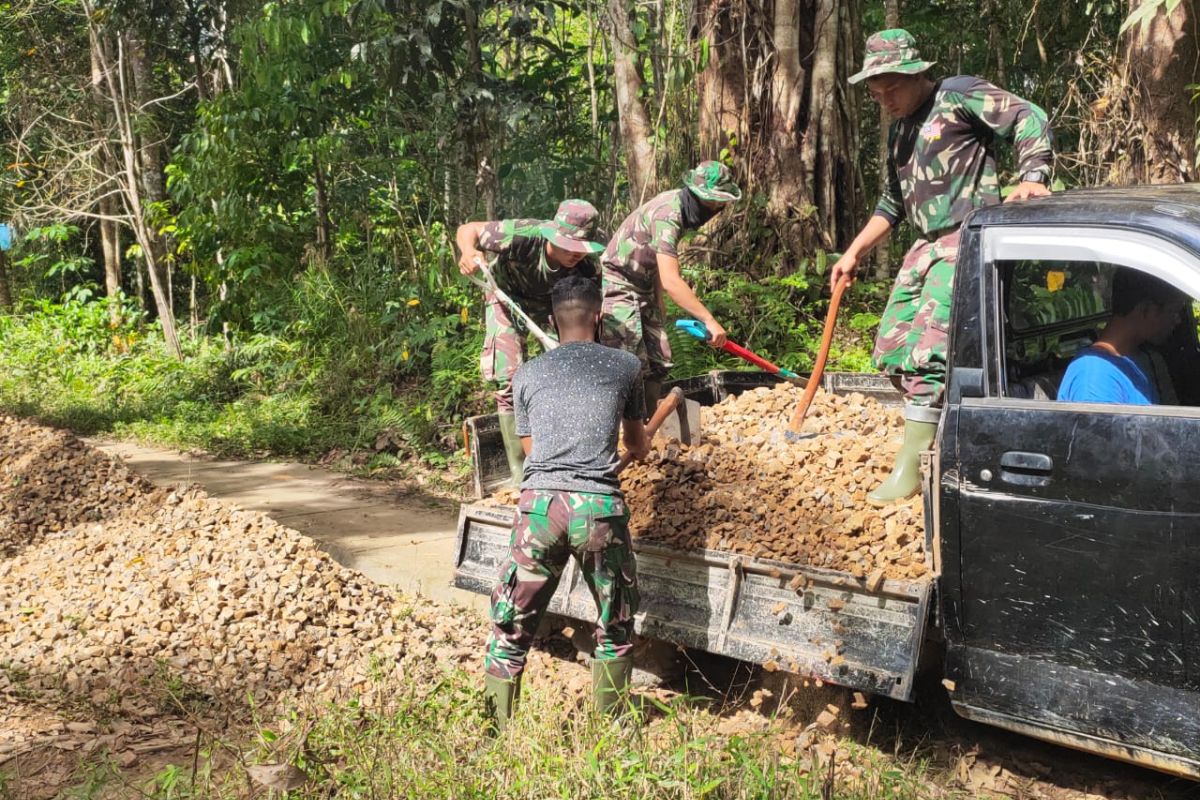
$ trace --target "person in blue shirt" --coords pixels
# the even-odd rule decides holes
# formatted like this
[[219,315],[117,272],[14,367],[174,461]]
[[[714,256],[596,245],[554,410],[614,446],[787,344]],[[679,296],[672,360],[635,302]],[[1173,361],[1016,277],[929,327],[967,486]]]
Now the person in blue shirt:
[[1182,314],[1190,298],[1165,282],[1133,269],[1119,268],[1114,276],[1112,291],[1112,317],[1095,343],[1079,353],[1069,366],[1057,394],[1057,400],[1065,402],[1113,403],[1139,405],[1154,405],[1160,402],[1159,389],[1141,365],[1148,362],[1142,349],[1143,344],[1164,345],[1182,318]]

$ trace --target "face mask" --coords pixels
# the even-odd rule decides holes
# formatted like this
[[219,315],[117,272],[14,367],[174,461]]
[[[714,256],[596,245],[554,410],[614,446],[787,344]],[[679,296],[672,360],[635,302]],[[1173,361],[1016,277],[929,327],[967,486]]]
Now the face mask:
[[715,215],[717,211],[703,206],[698,198],[690,189],[684,188],[680,190],[681,196],[682,224],[685,228],[694,230],[699,228]]

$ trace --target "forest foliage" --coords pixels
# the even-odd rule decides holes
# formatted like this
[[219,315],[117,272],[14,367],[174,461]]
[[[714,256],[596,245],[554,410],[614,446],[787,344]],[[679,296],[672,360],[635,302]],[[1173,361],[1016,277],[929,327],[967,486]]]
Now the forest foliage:
[[[698,158],[721,158],[750,190],[736,209],[693,238],[684,255],[685,272],[734,339],[792,369],[809,366],[825,309],[825,269],[873,204],[878,187],[880,118],[869,98],[843,81],[868,32],[897,22],[913,32],[941,74],[978,74],[1043,105],[1054,123],[1058,186],[1195,178],[1194,75],[1170,73],[1175,96],[1163,99],[1146,66],[1196,49],[1191,5],[1173,0],[1098,1],[962,0],[503,0],[5,0],[0,6],[0,219],[12,224],[17,241],[0,265],[0,406],[91,430],[114,429],[228,453],[312,454],[363,448],[382,464],[414,453],[439,466],[456,445],[462,416],[488,409],[478,369],[482,300],[455,270],[454,227],[469,219],[549,215],[563,197],[593,201],[610,232],[643,192],[670,187]],[[899,254],[911,237],[901,230],[844,311],[833,362],[839,369],[866,369],[869,344]],[[678,375],[729,364],[695,342],[675,341]],[[1166,164],[1173,174],[1147,174],[1147,166]]]

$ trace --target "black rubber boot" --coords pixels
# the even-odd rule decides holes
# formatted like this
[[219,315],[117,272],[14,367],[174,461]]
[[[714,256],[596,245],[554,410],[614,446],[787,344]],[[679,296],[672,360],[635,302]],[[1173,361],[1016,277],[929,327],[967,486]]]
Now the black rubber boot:
[[632,668],[632,658],[627,656],[607,659],[595,659],[592,663],[592,671],[594,699],[597,710],[610,716],[617,716],[626,708]]
[[515,414],[501,412],[498,416],[500,429],[504,445],[507,460],[510,470],[512,488],[519,489],[523,478],[523,469],[525,457],[521,441],[516,431]]

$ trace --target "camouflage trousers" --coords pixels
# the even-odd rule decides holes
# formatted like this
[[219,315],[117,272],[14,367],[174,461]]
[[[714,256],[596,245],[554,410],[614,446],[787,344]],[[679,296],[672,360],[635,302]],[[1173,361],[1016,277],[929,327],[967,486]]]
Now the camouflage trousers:
[[908,251],[896,279],[879,327],[872,359],[874,366],[890,376],[897,377],[907,401],[916,406],[940,406],[946,381],[950,312],[959,234],[957,230],[931,242],[921,239]]
[[[527,342],[529,333],[525,326],[511,311],[508,306],[489,293],[485,298],[485,336],[480,362],[482,378],[493,385],[498,412],[511,414],[514,410],[511,384],[516,371],[528,359]],[[550,324],[550,309],[548,305],[532,302],[514,297],[521,309],[540,325],[547,334],[554,338],[555,334]]]
[[500,580],[491,595],[491,618],[493,625],[484,662],[486,673],[505,680],[516,678],[524,669],[527,653],[569,558],[573,555],[597,605],[594,655],[598,660],[626,656],[632,648],[633,620],[639,601],[635,565],[628,528],[628,513],[622,497],[592,493],[525,489],[521,493],[510,545],[510,554],[501,571]]
[[672,366],[670,345],[667,337],[665,316],[655,294],[640,292],[634,287],[624,283],[610,282],[605,280],[600,338],[604,345],[636,354],[642,362],[644,378],[660,381],[664,380]]

